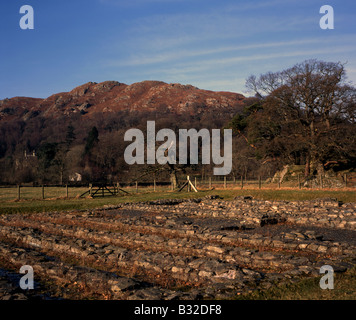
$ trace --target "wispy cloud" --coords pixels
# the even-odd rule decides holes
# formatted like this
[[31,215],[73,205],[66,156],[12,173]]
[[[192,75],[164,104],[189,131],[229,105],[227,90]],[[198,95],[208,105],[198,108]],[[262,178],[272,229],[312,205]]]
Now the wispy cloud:
[[[229,6],[225,7],[225,10],[230,12],[234,11],[241,12],[243,11],[258,10],[266,8],[275,7],[279,7],[288,5],[289,6],[294,4],[292,3],[300,3],[300,0],[288,0],[288,4],[285,0],[263,0],[261,1],[245,1],[239,2]],[[309,0],[309,2],[316,1],[318,0]]]
[[[167,74],[196,73],[204,71],[208,69],[215,69],[219,67],[226,66],[233,66],[237,64],[252,61],[267,61],[271,59],[279,59],[291,57],[296,57],[301,56],[310,57],[325,54],[325,50],[322,48],[317,49],[303,50],[294,50],[286,52],[279,52],[267,54],[263,53],[259,54],[238,56],[229,58],[221,58],[201,60],[199,63],[189,61],[176,64],[172,67],[163,67],[155,70],[156,72],[165,73]],[[351,45],[349,46],[337,47],[328,50],[328,54],[351,52],[355,52],[355,47]]]
[[[281,64],[283,60],[286,67],[290,66],[299,61],[312,58],[318,58],[333,61],[333,56],[342,54],[349,55],[356,52],[355,45],[348,45],[328,47],[326,51],[324,46],[317,46],[310,48],[298,48],[298,41],[277,43],[281,46],[287,46],[282,50],[275,50],[274,52],[266,53],[247,54],[230,57],[223,57],[200,59],[196,62],[189,59],[175,63],[159,64],[155,64],[154,67],[142,66],[138,69],[137,76],[147,79],[158,79],[170,82],[175,82],[188,83],[205,89],[244,92],[244,87],[245,79],[252,73],[260,74],[269,71],[276,71],[281,70]],[[355,68],[351,69],[346,67],[350,80],[355,82],[356,78]],[[301,44],[309,43],[309,40],[299,42]],[[294,44],[286,50],[288,45]],[[259,46],[263,47],[263,43]]]
[[[298,0],[285,1],[279,0],[261,1],[222,1],[217,5],[202,5],[201,10],[153,11],[148,14],[127,22],[126,37],[117,47],[113,43],[112,54],[101,59],[101,66],[123,73],[130,73],[134,79],[158,79],[168,81],[214,86],[220,88],[231,83],[240,86],[249,72],[266,72],[267,65],[276,70],[281,70],[281,61],[286,62],[282,68],[308,58],[322,58],[335,62],[335,57],[351,56],[356,53],[353,33],[341,35],[334,32],[320,32],[319,23],[319,0],[311,0],[307,3],[302,3]],[[233,74],[239,71],[239,77]]]
[[183,12],[160,14],[153,14],[128,22],[127,31],[128,37],[133,40],[127,44],[137,49],[152,50],[163,50],[177,46],[192,45],[222,42],[224,40],[236,41],[240,37],[252,37],[257,34],[266,34],[272,35],[277,32],[308,28],[315,20],[304,14],[296,15],[294,18],[275,15],[265,15],[263,10],[253,11],[253,15],[245,15],[243,11],[234,12],[223,7],[213,10],[205,10],[203,9],[199,12]]
[[195,1],[198,2],[203,0],[129,0],[131,1],[123,0],[97,0],[99,1],[99,3],[121,7],[132,7],[145,5],[148,6],[154,4],[172,4],[177,3],[190,2],[190,3]]
[[[105,62],[109,66],[114,66],[118,67],[123,66],[139,66],[153,64],[160,64],[175,61],[183,60],[194,57],[204,58],[210,55],[233,53],[239,54],[243,51],[254,49],[283,49],[284,53],[286,49],[290,51],[282,54],[291,55],[289,54],[295,55],[297,51],[293,51],[293,47],[303,47],[312,45],[315,46],[319,45],[320,49],[311,51],[312,54],[323,52],[326,50],[320,45],[325,43],[325,38],[309,38],[296,40],[275,42],[253,43],[241,45],[202,49],[201,50],[194,48],[175,51],[169,51],[158,53],[145,54],[145,53],[132,55],[125,60],[120,60],[118,61],[112,60]],[[351,44],[347,46],[341,47],[338,44],[352,40],[353,36],[348,36],[346,37],[334,37],[333,42],[336,46],[332,48],[332,52],[343,52],[356,51],[356,45]],[[245,57],[241,56],[230,58],[210,60],[210,63],[219,63],[223,61],[229,62],[237,60],[256,60],[256,57],[260,57],[260,55],[249,55]],[[282,53],[269,55],[272,56],[277,56]],[[306,55],[309,51],[303,51]]]

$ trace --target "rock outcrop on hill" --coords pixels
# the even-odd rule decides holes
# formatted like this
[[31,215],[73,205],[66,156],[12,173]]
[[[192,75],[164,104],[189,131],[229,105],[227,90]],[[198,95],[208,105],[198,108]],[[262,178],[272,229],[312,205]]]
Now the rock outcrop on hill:
[[216,92],[200,89],[194,86],[171,83],[171,84],[159,81],[145,81],[136,83],[129,85],[115,81],[106,81],[101,83],[89,82],[79,86],[68,92],[57,93],[52,95],[45,99],[22,97],[16,97],[9,99],[0,100],[0,121],[6,121],[14,119],[26,121],[36,116],[41,115],[47,118],[55,118],[65,115],[69,116],[76,113],[79,113],[87,117],[91,117],[97,113],[107,113],[128,110],[132,112],[159,110],[168,110],[174,113],[180,114],[184,113],[195,114],[205,111],[216,112],[234,110],[238,107],[242,107],[243,95],[237,93],[227,92]]

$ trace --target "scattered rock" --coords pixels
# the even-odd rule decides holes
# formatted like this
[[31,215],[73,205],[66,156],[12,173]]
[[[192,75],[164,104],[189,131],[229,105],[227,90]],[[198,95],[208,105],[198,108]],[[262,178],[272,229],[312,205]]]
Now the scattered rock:
[[[31,264],[37,275],[59,283],[63,292],[72,286],[76,286],[91,294],[117,299],[176,299],[227,298],[236,293],[270,287],[281,281],[295,281],[306,276],[318,276],[320,265],[331,263],[337,272],[342,272],[355,265],[356,231],[356,204],[335,205],[335,201],[328,200],[288,202],[264,201],[242,197],[229,202],[212,196],[208,198],[191,200],[169,199],[137,203],[128,203],[103,209],[65,213],[57,212],[32,214],[0,215],[0,257],[15,268],[23,264]],[[1,290],[2,282],[0,277],[0,299],[25,299],[22,292]],[[177,290],[178,287],[184,287],[184,292]]]

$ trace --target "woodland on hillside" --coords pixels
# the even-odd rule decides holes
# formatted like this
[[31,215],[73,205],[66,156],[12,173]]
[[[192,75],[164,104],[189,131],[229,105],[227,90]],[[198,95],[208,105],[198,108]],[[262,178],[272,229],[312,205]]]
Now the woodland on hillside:
[[[177,114],[162,105],[150,110],[125,110],[109,113],[98,113],[95,117],[87,118],[80,113],[55,117],[46,117],[40,114],[25,120],[0,121],[0,184],[32,183],[37,184],[62,184],[70,182],[72,175],[80,174],[82,178],[81,183],[94,182],[130,182],[138,180],[152,179],[152,174],[163,181],[181,173],[206,176],[211,175],[213,165],[192,164],[171,166],[167,165],[127,165],[124,160],[124,150],[129,143],[124,141],[124,133],[131,128],[139,128],[145,133],[147,120],[156,120],[156,129],[169,128],[176,132],[180,129],[218,129],[231,128],[233,132],[233,166],[231,174],[237,177],[261,176],[270,177],[285,165],[303,165],[305,178],[327,171],[351,170],[356,167],[356,89],[347,81],[345,67],[342,63],[307,60],[281,72],[271,72],[257,76],[250,76],[246,81],[246,86],[256,95],[244,99],[243,106],[239,108],[209,112],[209,107],[201,106],[204,111],[193,114]],[[3,108],[0,112],[10,112]]]

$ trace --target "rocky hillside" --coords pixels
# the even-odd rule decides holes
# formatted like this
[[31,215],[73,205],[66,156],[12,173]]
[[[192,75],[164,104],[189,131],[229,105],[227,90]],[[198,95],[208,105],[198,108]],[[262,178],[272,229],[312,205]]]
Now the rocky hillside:
[[199,89],[190,85],[172,84],[156,81],[145,81],[129,85],[113,81],[107,81],[99,83],[90,82],[77,87],[68,92],[56,93],[45,99],[22,97],[0,100],[0,168],[0,183],[18,183],[38,181],[49,183],[62,183],[72,174],[79,173],[89,181],[100,180],[104,177],[121,175],[121,182],[125,173],[128,177],[133,175],[128,170],[133,169],[128,167],[123,158],[123,151],[125,147],[124,134],[129,128],[138,128],[144,131],[148,120],[156,120],[156,129],[165,128],[176,130],[180,128],[213,129],[225,127],[236,113],[242,112],[247,100],[243,95],[229,92],[216,92]]
[[205,112],[216,112],[220,110],[224,110],[224,112],[233,111],[242,106],[244,96],[240,94],[228,92],[216,92],[199,89],[190,85],[170,84],[158,81],[145,81],[128,85],[114,81],[106,81],[101,83],[89,82],[77,87],[69,92],[57,93],[45,99],[21,97],[16,97],[9,99],[0,100],[0,121],[6,121],[15,119],[24,121],[40,115],[46,118],[54,118],[76,114],[80,114],[86,117],[92,118],[95,113],[107,113],[127,110],[134,112],[160,110],[170,111],[177,114],[195,114]]

